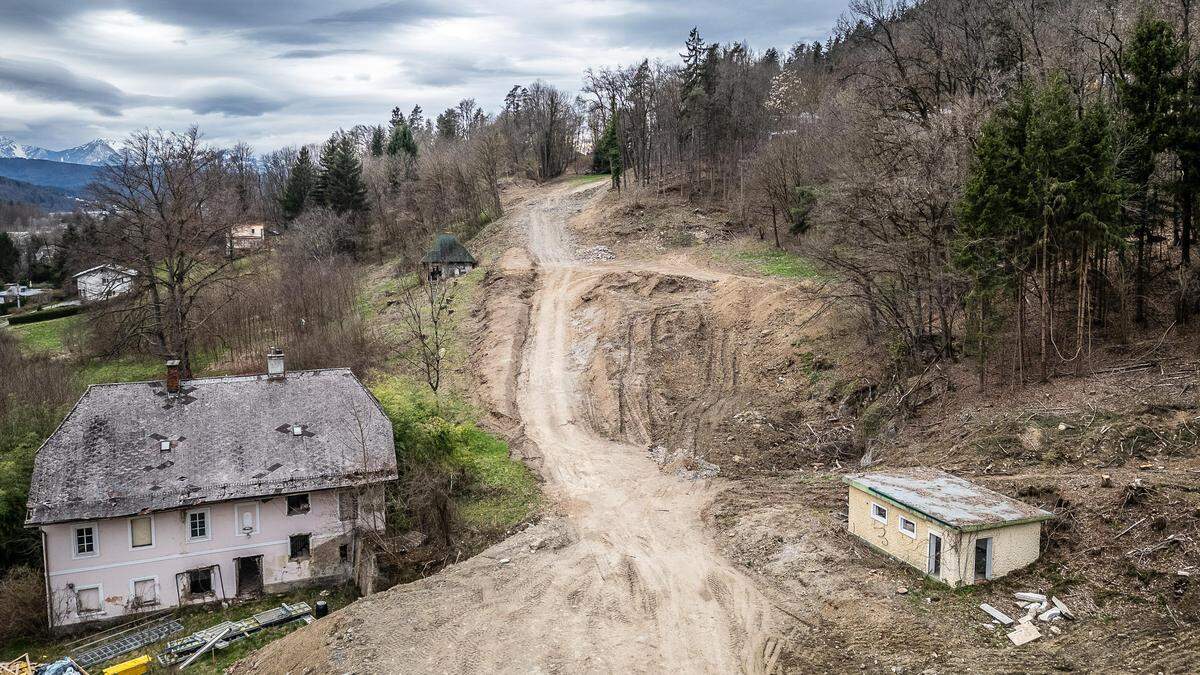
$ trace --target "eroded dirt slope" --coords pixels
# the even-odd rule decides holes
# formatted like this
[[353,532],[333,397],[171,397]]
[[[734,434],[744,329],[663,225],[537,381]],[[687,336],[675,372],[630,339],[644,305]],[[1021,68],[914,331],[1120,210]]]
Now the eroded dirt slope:
[[[596,189],[559,187],[518,207],[509,217],[512,227],[524,230],[537,277],[527,318],[516,306],[492,308],[491,344],[483,348],[481,368],[491,369],[483,396],[494,398],[498,414],[517,418],[527,444],[536,448],[539,469],[557,513],[487,552],[428,579],[392,589],[359,602],[254,654],[242,668],[267,672],[762,672],[776,659],[779,631],[790,621],[748,576],[721,556],[701,517],[715,493],[710,481],[688,481],[659,471],[645,449],[643,433],[620,421],[617,429],[591,423],[609,418],[590,386],[598,342],[594,322],[616,324],[626,309],[623,301],[593,310],[586,298],[615,279],[643,272],[619,265],[580,263],[565,221],[596,196]],[[720,276],[668,265],[648,272],[659,292],[676,285],[700,303]],[[521,287],[528,271],[512,252],[491,285]],[[647,380],[617,387],[631,394],[654,383]],[[513,377],[516,344],[521,344],[520,368]],[[529,328],[523,342],[513,334],[525,323]]]

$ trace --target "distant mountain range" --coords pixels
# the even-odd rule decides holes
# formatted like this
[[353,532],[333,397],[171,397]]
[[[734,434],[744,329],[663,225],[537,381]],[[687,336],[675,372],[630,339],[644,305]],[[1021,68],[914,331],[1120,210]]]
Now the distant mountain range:
[[73,196],[81,195],[89,184],[95,180],[100,168],[92,165],[70,163],[63,161],[15,158],[2,158],[0,162],[0,176],[39,186],[56,188],[64,191]]
[[116,159],[120,143],[103,139],[96,139],[76,147],[56,151],[30,145],[23,145],[11,138],[0,136],[0,159],[28,159],[98,166]]
[[59,188],[36,185],[0,176],[0,202],[7,202],[31,204],[47,211],[70,211],[81,205],[80,201],[67,191]]

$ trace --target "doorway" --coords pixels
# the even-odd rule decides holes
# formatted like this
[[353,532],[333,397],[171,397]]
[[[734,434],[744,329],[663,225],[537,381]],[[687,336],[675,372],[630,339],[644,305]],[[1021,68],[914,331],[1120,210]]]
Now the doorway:
[[242,597],[254,597],[260,595],[263,587],[262,556],[257,556],[235,558],[237,596]]
[[942,537],[936,534],[930,533],[929,538],[928,563],[928,573],[933,576],[940,576],[942,561]]
[[992,578],[992,539],[990,538],[980,538],[975,541],[974,576],[976,582],[982,582]]

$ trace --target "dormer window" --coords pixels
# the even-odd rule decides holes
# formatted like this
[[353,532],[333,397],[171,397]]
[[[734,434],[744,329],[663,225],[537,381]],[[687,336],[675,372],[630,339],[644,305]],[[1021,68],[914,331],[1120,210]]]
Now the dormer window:
[[291,432],[293,436],[302,436],[304,432],[303,426],[294,423],[291,427]]
[[172,448],[172,444],[170,440],[160,440],[160,451],[165,452],[169,452]]

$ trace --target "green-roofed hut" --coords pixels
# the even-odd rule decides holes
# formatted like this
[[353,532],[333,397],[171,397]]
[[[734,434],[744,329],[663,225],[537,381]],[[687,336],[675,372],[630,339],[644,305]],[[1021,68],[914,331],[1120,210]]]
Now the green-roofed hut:
[[430,280],[457,277],[468,273],[478,265],[477,261],[456,237],[448,234],[444,234],[437,237],[433,247],[424,257],[422,261]]

